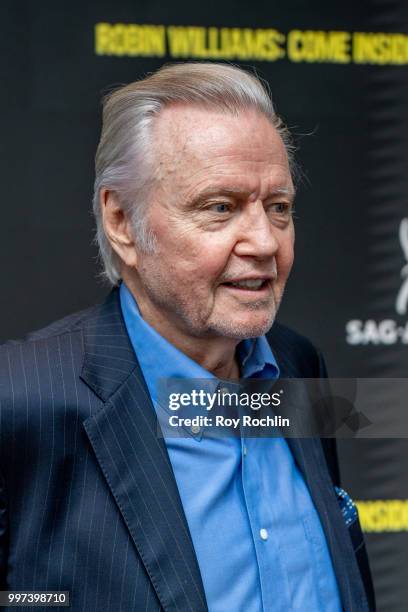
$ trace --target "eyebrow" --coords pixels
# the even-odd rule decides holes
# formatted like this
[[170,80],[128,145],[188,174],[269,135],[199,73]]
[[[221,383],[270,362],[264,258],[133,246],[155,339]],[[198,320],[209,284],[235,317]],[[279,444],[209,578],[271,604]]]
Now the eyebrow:
[[[238,188],[232,188],[224,187],[222,188],[213,188],[207,189],[198,194],[198,196],[193,199],[190,204],[191,207],[197,207],[205,203],[209,199],[213,197],[233,196],[241,198],[248,198],[251,193],[250,191]],[[276,187],[269,192],[264,200],[281,195],[287,196],[292,203],[296,193],[295,189],[291,189],[283,187]]]

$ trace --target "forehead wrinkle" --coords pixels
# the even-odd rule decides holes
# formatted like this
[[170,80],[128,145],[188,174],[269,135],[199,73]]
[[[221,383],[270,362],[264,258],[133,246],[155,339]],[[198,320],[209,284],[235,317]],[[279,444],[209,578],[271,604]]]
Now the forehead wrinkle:
[[[283,176],[290,176],[289,170],[287,164],[263,159],[256,160],[243,158],[238,154],[229,154],[213,156],[208,159],[203,159],[193,153],[191,159],[199,160],[200,166],[193,171],[189,168],[188,175],[190,179],[198,175],[203,174],[204,180],[210,176],[216,181],[219,177],[221,181],[225,177],[231,176],[231,181],[234,181],[233,174],[241,178],[237,181],[249,180],[259,172],[257,168],[251,170],[251,166],[257,167],[264,166],[264,171],[257,175],[263,183],[270,181],[272,173],[276,173],[278,176],[271,181],[283,185],[287,184]],[[237,157],[235,166],[230,163]],[[288,188],[282,187],[283,191]],[[188,163],[184,165],[188,168]],[[253,191],[251,188],[247,191]],[[178,164],[178,168],[182,167]]]
[[[180,125],[180,117],[174,117],[175,121],[169,121],[170,116],[166,116],[162,122],[159,117],[154,127],[156,134],[155,142],[157,154],[156,177],[159,186],[166,189],[171,188],[171,182],[177,181],[179,195],[181,190],[191,196],[200,189],[202,183],[209,179],[215,182],[235,173],[246,177],[249,182],[244,187],[247,193],[269,192],[264,186],[275,183],[285,184],[289,169],[287,161],[286,152],[282,144],[281,156],[276,148],[265,157],[265,150],[261,148],[262,142],[254,142],[250,139],[244,148],[244,156],[242,157],[242,151],[228,151],[229,143],[226,144],[227,151],[218,141],[208,137],[208,131],[196,130],[194,125]],[[251,165],[254,169],[254,175],[259,174],[258,168],[265,165],[265,173],[257,184],[251,181]],[[293,192],[282,187],[281,194],[293,198]],[[207,137],[204,141],[204,149],[200,148],[199,143],[201,136]],[[277,167],[279,176],[273,177]],[[237,158],[237,164],[234,169],[234,158]],[[259,148],[260,156],[256,155]],[[166,179],[171,179],[168,184]]]
[[[205,159],[202,155],[201,142],[204,138],[204,150],[208,152],[211,162],[211,149],[215,148],[219,160],[228,160],[234,157],[237,153],[229,153],[228,148],[230,147],[229,136],[236,131],[236,125],[229,125],[231,120],[235,123],[237,117],[231,117],[205,110],[204,117],[208,120],[215,117],[223,119],[221,123],[206,125],[201,125],[202,112],[196,116],[197,122],[191,122],[191,117],[181,117],[177,112],[173,116],[165,109],[157,118],[153,127],[154,139],[155,143],[160,143],[159,155],[174,167],[177,167],[178,163],[183,157],[205,163]],[[265,163],[265,152],[263,148],[265,144],[264,134],[259,131],[251,133],[245,141],[245,150],[254,158],[247,160],[253,163]],[[286,151],[279,135],[268,121],[268,126],[272,128],[281,144],[282,154],[282,165],[286,165],[287,161]],[[225,152],[220,144],[221,139],[224,134],[226,141],[225,145],[227,149]],[[254,116],[253,112],[243,113],[243,119]],[[256,160],[256,153],[259,149],[262,158]],[[193,107],[189,109],[193,114],[199,110]],[[277,151],[274,146],[274,157]],[[243,132],[248,131],[243,127]]]

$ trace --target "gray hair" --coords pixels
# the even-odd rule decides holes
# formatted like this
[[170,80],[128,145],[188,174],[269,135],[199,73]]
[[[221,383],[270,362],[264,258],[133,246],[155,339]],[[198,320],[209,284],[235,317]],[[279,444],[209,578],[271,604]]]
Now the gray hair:
[[148,227],[146,211],[149,192],[154,183],[154,158],[151,137],[153,121],[164,107],[174,103],[185,103],[235,115],[250,108],[254,109],[266,116],[279,133],[286,148],[290,165],[293,170],[293,148],[289,132],[274,109],[268,86],[256,76],[232,65],[212,63],[195,63],[191,62],[165,66],[149,76],[118,89],[103,99],[103,121],[101,137],[96,153],[93,209],[96,221],[96,238],[104,270],[103,274],[113,286],[119,283],[120,277],[120,259],[111,246],[104,230],[100,202],[100,192],[102,188],[107,188],[115,193],[124,213],[130,217],[135,237],[141,249],[152,252],[155,247],[155,238]]

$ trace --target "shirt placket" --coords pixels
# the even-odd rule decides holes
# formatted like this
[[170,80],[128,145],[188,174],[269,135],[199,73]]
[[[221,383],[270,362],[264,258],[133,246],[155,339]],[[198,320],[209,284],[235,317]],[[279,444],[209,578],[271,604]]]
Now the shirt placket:
[[258,461],[257,456],[262,450],[262,445],[258,439],[242,437],[241,441],[242,455],[242,481],[245,501],[255,548],[261,588],[263,608],[264,611],[274,610],[274,612],[287,612],[291,607],[286,582],[287,578],[281,564],[279,557],[281,553],[279,543],[274,534],[273,525],[272,509],[268,507],[264,501],[265,497],[262,484],[265,477],[271,478],[271,474],[263,475],[259,466],[263,463]]

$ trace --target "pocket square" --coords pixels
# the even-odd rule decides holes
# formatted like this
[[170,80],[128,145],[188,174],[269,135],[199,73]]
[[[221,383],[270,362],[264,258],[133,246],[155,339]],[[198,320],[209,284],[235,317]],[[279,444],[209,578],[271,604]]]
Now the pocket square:
[[340,508],[347,527],[349,526],[357,520],[358,516],[357,509],[352,499],[347,492],[343,489],[339,487],[335,486],[335,489]]
[[334,487],[341,512],[348,532],[350,537],[353,549],[360,563],[367,564],[366,552],[363,533],[361,529],[357,508],[352,499],[346,491],[339,487]]

